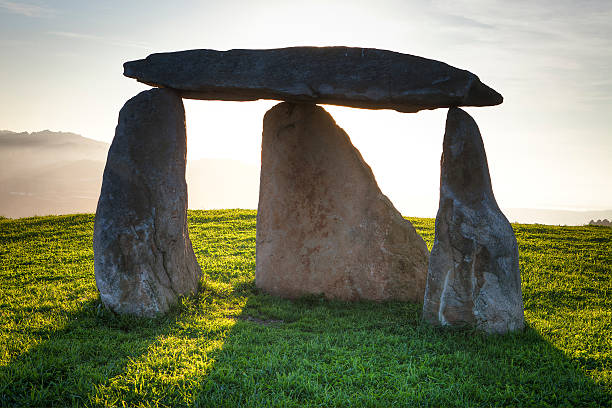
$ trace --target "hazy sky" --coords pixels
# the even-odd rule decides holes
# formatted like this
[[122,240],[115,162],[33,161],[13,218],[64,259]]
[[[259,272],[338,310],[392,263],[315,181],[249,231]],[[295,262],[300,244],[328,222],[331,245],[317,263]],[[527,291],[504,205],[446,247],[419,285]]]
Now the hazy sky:
[[[269,48],[302,45],[339,45],[382,48],[436,59],[470,71],[504,95],[506,101],[497,107],[467,109],[480,126],[487,152],[496,196],[501,207],[612,209],[612,1],[373,1],[98,1],[0,1],[0,80],[0,128],[16,131],[56,130],[71,131],[96,139],[111,142],[119,110],[126,100],[147,87],[122,76],[122,62],[146,57],[149,53],[198,48]],[[348,134],[373,169],[381,188],[405,215],[436,215],[439,183],[439,164],[446,110],[406,114],[335,107],[326,107]],[[218,102],[186,101],[189,157],[227,157],[257,164],[260,155],[261,118],[275,102]]]

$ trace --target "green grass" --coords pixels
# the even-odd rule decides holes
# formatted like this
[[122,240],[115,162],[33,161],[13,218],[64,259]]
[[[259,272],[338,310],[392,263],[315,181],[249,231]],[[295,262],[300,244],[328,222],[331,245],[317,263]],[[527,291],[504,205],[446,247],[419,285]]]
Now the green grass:
[[[256,216],[254,211],[229,210],[223,211],[189,211],[189,226],[194,248],[204,274],[198,296],[184,300],[169,314],[154,320],[114,316],[102,307],[95,287],[92,249],[93,215],[79,215],[0,220],[0,406],[330,406],[612,406],[612,229],[603,227],[556,227],[533,225],[513,225],[519,242],[527,330],[506,336],[487,336],[471,330],[456,331],[432,328],[420,322],[421,305],[405,303],[331,302],[316,296],[295,301],[277,299],[257,291],[254,285]],[[431,248],[434,223],[432,219],[410,219]]]

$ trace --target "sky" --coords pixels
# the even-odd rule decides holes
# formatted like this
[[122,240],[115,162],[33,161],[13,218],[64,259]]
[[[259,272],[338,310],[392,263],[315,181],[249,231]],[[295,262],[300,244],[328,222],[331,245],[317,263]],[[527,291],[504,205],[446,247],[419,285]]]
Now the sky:
[[[494,192],[502,208],[612,209],[612,1],[461,1],[270,1],[86,1],[0,0],[0,129],[16,131],[68,131],[111,143],[120,108],[126,100],[149,87],[123,76],[122,64],[154,53],[199,48],[223,50],[235,48],[271,48],[302,45],[337,45],[380,48],[439,60],[470,71],[506,98],[501,106],[466,109],[479,124],[488,157]],[[369,163],[382,190],[404,215],[435,216],[439,194],[439,166],[446,110],[425,111],[414,114],[325,106]],[[263,115],[276,101],[239,102],[185,101],[189,158],[228,158],[259,164]]]

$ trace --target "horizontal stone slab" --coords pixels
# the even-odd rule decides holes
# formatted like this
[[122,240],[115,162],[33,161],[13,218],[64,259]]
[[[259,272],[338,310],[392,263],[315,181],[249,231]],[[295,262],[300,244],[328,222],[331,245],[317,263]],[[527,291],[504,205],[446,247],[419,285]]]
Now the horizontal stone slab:
[[327,104],[374,109],[392,109],[402,112],[416,112],[420,110],[461,106],[489,106],[503,103],[503,96],[483,83],[472,73],[441,62],[416,56],[378,49],[341,47],[293,47],[279,49],[257,50],[238,49],[226,51],[201,49],[148,55],[146,59],[124,63],[124,75],[153,86],[176,89],[183,98],[215,100],[244,101],[266,99],[308,103]]

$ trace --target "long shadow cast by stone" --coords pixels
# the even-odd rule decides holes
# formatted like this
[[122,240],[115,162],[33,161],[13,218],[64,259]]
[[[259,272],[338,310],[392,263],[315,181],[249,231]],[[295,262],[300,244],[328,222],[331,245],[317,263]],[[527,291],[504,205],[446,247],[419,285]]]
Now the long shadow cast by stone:
[[[589,369],[581,359],[571,358],[545,338],[529,322],[525,331],[504,336],[489,336],[477,331],[436,329],[421,323],[421,305],[395,302],[385,303],[349,303],[328,301],[315,297],[293,301],[283,300],[259,293],[253,289],[252,281],[246,280],[231,296],[240,296],[247,299],[239,315],[233,317],[235,323],[228,332],[222,346],[208,356],[214,363],[200,380],[201,384],[193,393],[193,406],[300,406],[307,405],[330,406],[530,406],[605,405],[612,402],[611,390],[595,383],[583,370]],[[520,232],[519,242],[527,255],[521,268],[531,279],[527,282],[526,305],[532,314],[545,306],[533,301],[533,267],[547,268],[547,264],[540,261],[533,263],[529,255],[536,253],[525,247],[529,237]],[[433,222],[413,219],[418,230],[432,240]],[[557,299],[548,304],[560,306]]]
[[221,348],[210,356],[216,361],[194,395],[193,406],[523,406],[600,406],[612,402],[612,396],[583,373],[576,362],[569,359],[530,327],[521,333],[503,336],[489,336],[476,331],[437,329],[420,323],[420,306],[406,303],[355,303],[329,302],[315,297],[294,302],[280,300],[259,294],[250,296],[243,310]]
[[[11,379],[0,388],[2,406],[120,405],[122,400],[129,405],[157,402],[161,406],[391,406],[461,406],[604,405],[612,400],[606,390],[593,383],[577,366],[577,362],[569,359],[531,328],[520,334],[503,336],[487,336],[478,332],[442,330],[420,324],[420,306],[406,303],[349,303],[329,301],[316,297],[290,301],[256,293],[251,284],[243,284],[226,293],[203,287],[201,295],[167,316],[159,319],[135,319],[115,316],[101,310],[99,301],[90,301],[70,317],[70,322],[63,330],[39,334],[47,338],[0,369],[0,378]],[[204,314],[227,309],[216,305],[248,297],[241,311],[231,313],[213,325]],[[179,382],[167,381],[166,375],[183,376]]]
[[105,309],[98,298],[85,302],[77,312],[64,316],[68,323],[61,330],[43,329],[34,334],[42,340],[35,345],[0,368],[0,406],[77,406],[89,404],[88,394],[123,371],[129,362],[146,352],[147,348],[160,336],[173,330],[179,316],[176,312],[157,319],[143,319],[114,315]]

